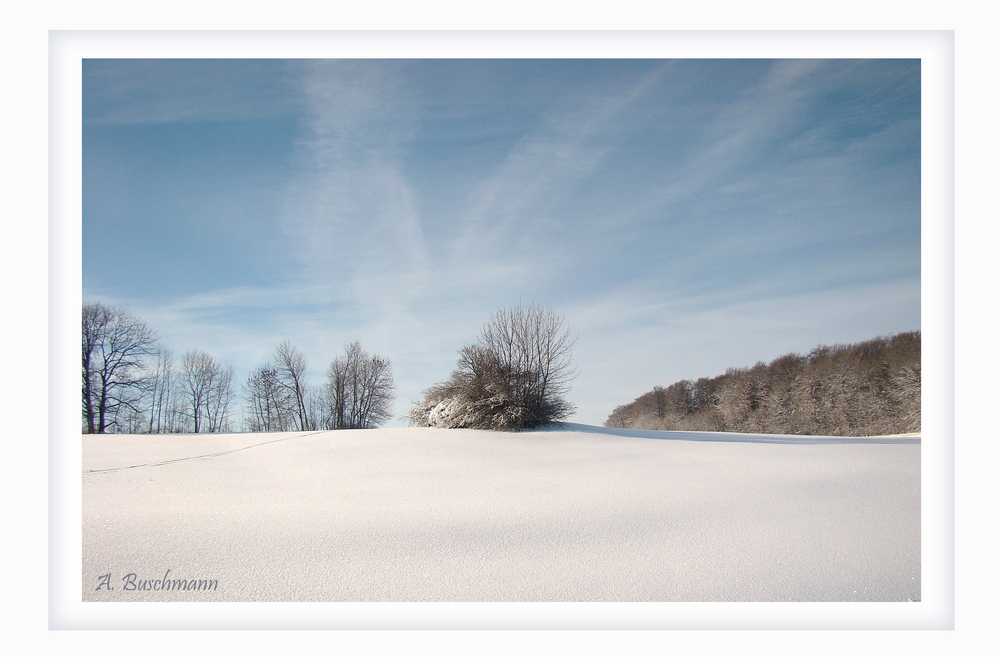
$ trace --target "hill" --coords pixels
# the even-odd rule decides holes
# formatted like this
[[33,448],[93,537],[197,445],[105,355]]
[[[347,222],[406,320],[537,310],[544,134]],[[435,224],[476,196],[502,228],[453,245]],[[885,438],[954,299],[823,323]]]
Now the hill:
[[85,601],[903,601],[920,598],[920,438],[864,438],[656,432],[567,425],[517,433],[462,429],[410,428],[274,434],[148,435],[83,435],[82,595]]

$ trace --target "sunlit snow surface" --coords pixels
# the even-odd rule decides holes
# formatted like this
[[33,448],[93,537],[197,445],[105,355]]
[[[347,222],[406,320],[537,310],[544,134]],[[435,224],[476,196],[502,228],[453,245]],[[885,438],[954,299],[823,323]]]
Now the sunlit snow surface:
[[[83,600],[128,601],[198,600],[245,601],[902,601],[920,599],[920,436],[851,438],[616,430],[568,424],[552,429],[520,433],[412,428],[305,433],[147,436],[83,435]],[[161,590],[164,581],[204,580],[203,590]]]

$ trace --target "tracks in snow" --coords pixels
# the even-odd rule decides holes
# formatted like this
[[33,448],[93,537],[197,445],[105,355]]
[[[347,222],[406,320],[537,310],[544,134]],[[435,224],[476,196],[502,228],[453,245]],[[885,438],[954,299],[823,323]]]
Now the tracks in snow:
[[265,445],[286,441],[295,438],[299,438],[324,433],[324,431],[316,431],[293,435],[273,440],[261,442],[230,450],[212,453],[166,460],[157,462],[136,464],[110,468],[85,470],[83,474],[96,474],[145,467],[155,467],[185,461],[226,455],[246,450]]

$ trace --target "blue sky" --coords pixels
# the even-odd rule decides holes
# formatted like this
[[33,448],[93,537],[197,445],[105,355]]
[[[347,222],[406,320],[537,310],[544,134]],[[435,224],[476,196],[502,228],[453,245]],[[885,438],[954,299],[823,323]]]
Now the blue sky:
[[920,328],[920,69],[918,60],[85,60],[83,70],[83,298],[123,305],[144,318],[178,356],[188,349],[206,350],[235,367],[240,381],[287,338],[307,356],[312,385],[322,385],[328,363],[352,340],[393,360],[398,391],[396,414],[402,416],[425,388],[449,375],[461,346],[473,342],[491,310],[531,300],[555,308],[578,336],[574,354],[579,373],[569,397],[580,409],[572,420],[599,425],[614,408],[658,384],[716,374],[794,351]]

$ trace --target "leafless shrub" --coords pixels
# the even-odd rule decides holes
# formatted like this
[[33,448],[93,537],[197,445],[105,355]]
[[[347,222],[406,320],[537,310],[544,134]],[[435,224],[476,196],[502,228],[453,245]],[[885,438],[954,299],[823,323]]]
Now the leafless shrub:
[[576,408],[564,398],[575,374],[571,362],[572,338],[562,319],[550,309],[532,304],[500,309],[491,316],[483,328],[478,343],[460,349],[457,367],[447,382],[430,387],[410,411],[410,423],[419,426],[518,430],[567,419]]

